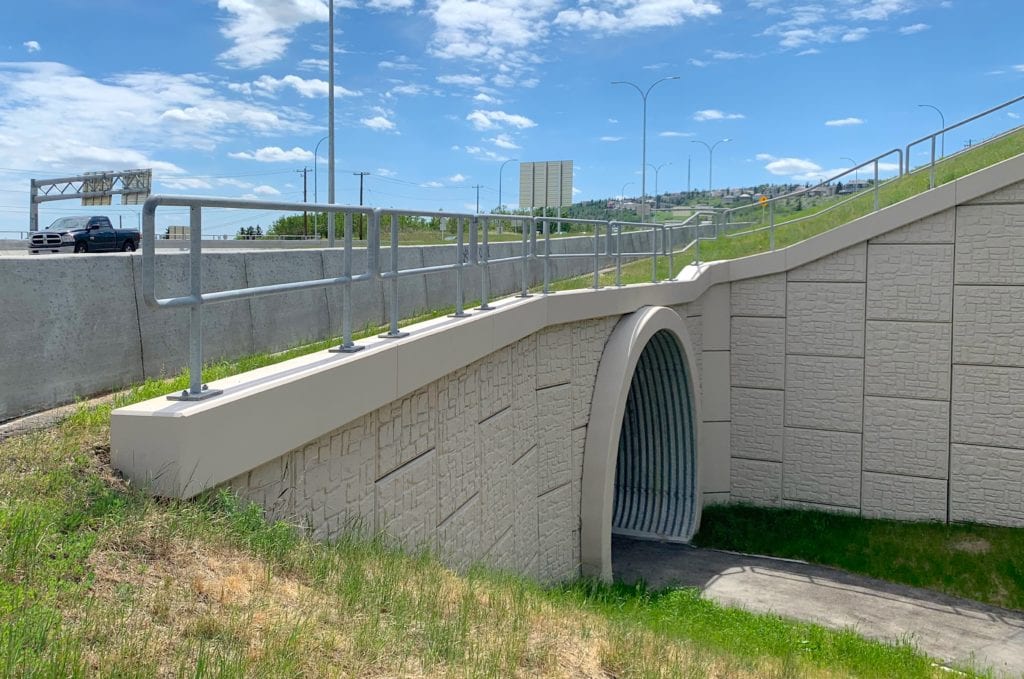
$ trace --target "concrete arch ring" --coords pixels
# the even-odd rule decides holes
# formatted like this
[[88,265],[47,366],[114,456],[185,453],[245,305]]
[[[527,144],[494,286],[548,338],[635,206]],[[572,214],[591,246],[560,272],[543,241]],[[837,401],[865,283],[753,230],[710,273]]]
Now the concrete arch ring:
[[690,411],[687,420],[691,429],[687,434],[689,442],[690,467],[695,493],[692,525],[699,525],[701,505],[696,445],[700,428],[699,377],[694,358],[695,350],[682,319],[674,310],[666,307],[644,307],[620,319],[602,352],[594,389],[586,438],[581,491],[581,567],[583,575],[609,581],[612,577],[611,543],[616,471],[623,420],[635,372],[645,350],[656,335],[673,338],[682,360],[682,385]]

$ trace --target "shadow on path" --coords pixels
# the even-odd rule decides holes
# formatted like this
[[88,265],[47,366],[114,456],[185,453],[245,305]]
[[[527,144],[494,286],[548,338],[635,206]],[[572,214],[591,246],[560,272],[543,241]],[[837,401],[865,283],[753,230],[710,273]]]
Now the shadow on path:
[[654,590],[669,587],[697,587],[706,599],[760,613],[773,613],[834,628],[851,628],[866,637],[888,641],[907,640],[926,654],[951,664],[993,669],[1001,676],[1024,677],[1024,612],[1002,609],[929,591],[890,583],[829,568],[790,560],[752,556],[670,543],[649,542],[613,537],[613,566],[615,578],[631,584],[642,579]]

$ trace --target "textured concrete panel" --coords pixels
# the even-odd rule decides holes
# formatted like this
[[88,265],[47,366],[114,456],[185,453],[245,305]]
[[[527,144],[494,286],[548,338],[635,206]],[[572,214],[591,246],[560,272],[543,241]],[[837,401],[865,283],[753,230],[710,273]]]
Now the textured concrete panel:
[[969,521],[1019,527],[1024,526],[1024,450],[952,444],[951,449],[950,517],[951,521]]
[[573,555],[578,552],[578,547],[574,547],[573,541],[579,541],[579,524],[580,516],[579,507],[574,508],[571,501],[571,487],[567,484],[544,494],[538,498],[540,520],[539,525],[539,576],[541,581],[549,583],[559,582],[579,577],[579,566]]
[[729,492],[729,487],[731,458],[730,453],[730,422],[704,422],[699,432],[698,444],[699,488],[706,492]]
[[731,340],[731,366],[732,386],[738,386],[777,389],[783,388],[785,371],[785,328],[786,320],[782,318],[746,318],[738,317],[732,319]]
[[733,282],[731,286],[731,312],[733,316],[748,316],[781,317],[786,316],[786,273],[781,273],[762,277]]
[[509,346],[501,349],[478,362],[479,390],[479,408],[476,415],[477,421],[483,421],[498,412],[510,406],[513,398],[512,379],[512,359],[513,347]]
[[955,363],[981,364],[1024,367],[1024,287],[1014,286],[956,286],[954,294],[953,359]]
[[863,404],[863,359],[804,356],[788,356],[786,370],[785,424],[791,426],[857,432],[861,431]]
[[376,416],[378,424],[377,446],[378,450],[377,477],[382,477],[408,461],[435,447],[437,439],[436,425],[438,396],[436,383],[426,386],[401,399],[379,409]]
[[955,233],[955,209],[948,209],[936,214],[896,229],[871,240],[871,244],[914,243],[953,243]]
[[731,448],[733,457],[775,461],[782,461],[784,391],[741,388],[734,387],[731,391],[732,409]]
[[480,560],[482,552],[481,546],[482,542],[481,504],[479,496],[474,496],[438,526],[437,533],[438,549],[440,556],[445,563],[456,570],[464,571],[475,562]]
[[512,472],[512,463],[515,458],[513,451],[513,427],[515,423],[512,409],[507,409],[480,424],[478,428],[480,445],[482,488],[483,520],[482,545],[486,548],[513,525],[514,494]]
[[512,464],[512,485],[514,496],[514,511],[513,536],[516,559],[516,571],[536,578],[539,553],[539,484],[537,451],[535,447]]
[[951,369],[950,360],[951,324],[938,323],[884,321],[868,321],[866,337],[865,390],[867,394],[907,398],[948,399]]
[[840,506],[857,507],[860,501],[860,483],[861,435],[851,433],[787,428],[785,430],[784,457],[783,495],[786,500],[793,500]]
[[702,347],[706,350],[725,350],[729,348],[730,342],[730,285],[720,284],[709,288],[700,298],[702,313]]
[[747,502],[763,506],[779,506],[782,498],[782,463],[776,462],[733,458],[731,469],[731,487],[730,500],[738,502]]
[[953,370],[951,431],[951,442],[1024,449],[1024,369],[1009,367],[957,366]]
[[787,292],[786,351],[790,353],[829,356],[862,357],[864,353],[865,315],[865,285],[860,283],[789,283]]
[[539,470],[541,484],[540,493],[544,493],[556,487],[569,484],[571,480],[572,459],[571,440],[571,386],[563,385],[537,391],[537,418],[535,426],[537,430]]
[[439,439],[437,443],[437,485],[439,520],[444,520],[480,491],[481,449],[477,437],[478,370],[474,367],[461,369],[438,382],[438,397]]
[[[788,276],[789,282],[802,281],[825,282],[864,282],[866,278],[867,247],[865,242],[845,249],[789,271]],[[787,308],[787,315],[791,315],[791,311]]]
[[921,321],[951,321],[954,252],[952,245],[871,245],[868,250],[867,314],[870,319]]
[[864,472],[863,479],[862,515],[866,517],[914,521],[946,521],[947,484],[945,480],[928,479],[896,475]]
[[947,479],[949,446],[949,404],[944,401],[933,401],[875,397],[869,396],[865,398],[864,443],[863,468],[869,471],[929,477],[939,479]]
[[1024,204],[957,207],[957,233],[956,284],[1024,284]]
[[375,485],[376,497],[376,531],[389,533],[406,549],[435,548],[438,519],[436,485],[436,458],[432,450],[378,481]]
[[572,430],[571,435],[572,440],[571,477],[572,494],[571,501],[573,506],[577,508],[581,507],[583,468],[586,443],[587,427],[583,427]]
[[589,416],[592,396],[598,368],[605,344],[618,320],[617,316],[598,318],[572,325],[572,423],[574,427],[586,426]]
[[702,376],[701,386],[702,388],[701,413],[703,421],[728,421],[730,417],[730,351],[708,351],[705,356],[703,363],[705,372]]
[[536,334],[536,354],[537,358],[536,379],[536,388],[540,389],[551,386],[570,383],[572,376],[572,326],[567,324],[548,328]]

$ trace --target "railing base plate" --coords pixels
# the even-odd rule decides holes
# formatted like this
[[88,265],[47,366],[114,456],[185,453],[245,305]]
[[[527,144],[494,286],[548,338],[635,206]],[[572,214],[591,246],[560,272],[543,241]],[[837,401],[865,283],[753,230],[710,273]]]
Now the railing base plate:
[[365,346],[353,344],[349,346],[342,346],[328,349],[328,353],[355,353],[365,349]]
[[399,332],[394,334],[388,333],[381,334],[376,337],[384,339],[396,339],[405,337],[409,336],[409,332],[403,332]]
[[204,384],[204,389],[198,394],[194,394],[186,390],[176,394],[167,395],[167,400],[176,401],[201,401],[211,397],[219,395],[223,393],[223,390],[207,389]]

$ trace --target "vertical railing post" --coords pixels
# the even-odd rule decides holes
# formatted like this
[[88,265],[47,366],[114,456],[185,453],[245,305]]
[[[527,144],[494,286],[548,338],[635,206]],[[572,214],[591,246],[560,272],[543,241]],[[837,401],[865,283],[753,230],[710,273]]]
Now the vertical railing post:
[[549,294],[550,274],[550,221],[545,218],[542,223],[543,234],[545,249],[543,263],[543,294]]
[[528,244],[527,223],[532,225],[533,217],[520,221],[522,236],[521,265],[521,290],[520,297],[530,297],[529,290],[529,249]]
[[614,225],[615,231],[616,253],[616,287],[622,287],[622,236],[623,224],[620,222],[615,222]]
[[594,262],[593,287],[595,290],[600,288],[600,240],[599,223],[594,223]]
[[[397,215],[392,214],[390,222],[390,254],[391,264],[389,286],[389,313],[390,319],[388,332],[378,337],[385,338],[398,338],[408,336],[408,332],[399,332],[399,292],[398,288],[399,254],[399,235]],[[374,211],[379,227],[379,213],[378,208]]]
[[934,134],[931,138],[931,158],[929,178],[929,188],[931,189],[935,187],[936,179],[936,137]]
[[469,315],[464,310],[464,292],[463,288],[464,280],[464,266],[465,258],[464,246],[465,237],[464,233],[465,225],[465,217],[456,217],[456,232],[457,236],[456,240],[455,287],[455,312],[450,316],[457,318],[465,317]]
[[651,239],[652,259],[651,282],[656,284],[657,280],[657,259],[658,255],[657,240],[658,226],[651,226]]
[[169,400],[197,401],[222,393],[220,390],[209,390],[202,380],[203,351],[202,346],[202,215],[200,205],[189,205],[190,223],[190,249],[189,256],[190,278],[190,295],[193,300],[189,308],[189,389],[178,394],[169,396]]
[[482,231],[481,248],[479,255],[481,271],[481,304],[476,309],[483,311],[491,310],[495,308],[489,305],[490,286],[491,282],[489,264],[489,235],[490,219],[486,217],[478,218],[474,217]]
[[667,226],[668,242],[668,250],[669,266],[668,279],[672,279],[674,276],[674,247],[673,226]]
[[[342,299],[342,341],[337,350],[331,352],[354,353],[365,348],[354,343],[352,339],[352,296],[351,292],[352,262],[352,244],[353,217],[352,213],[346,213],[344,217],[343,234],[343,275],[347,280],[343,283],[341,291]],[[367,253],[367,269],[369,272],[369,247]],[[360,215],[361,219],[366,216]]]
[[877,158],[874,162],[874,209],[875,211],[879,210],[880,205],[879,186],[879,161]]
[[776,248],[775,229],[774,201],[769,201],[769,224],[770,228],[769,232],[770,238],[770,250],[774,252]]

